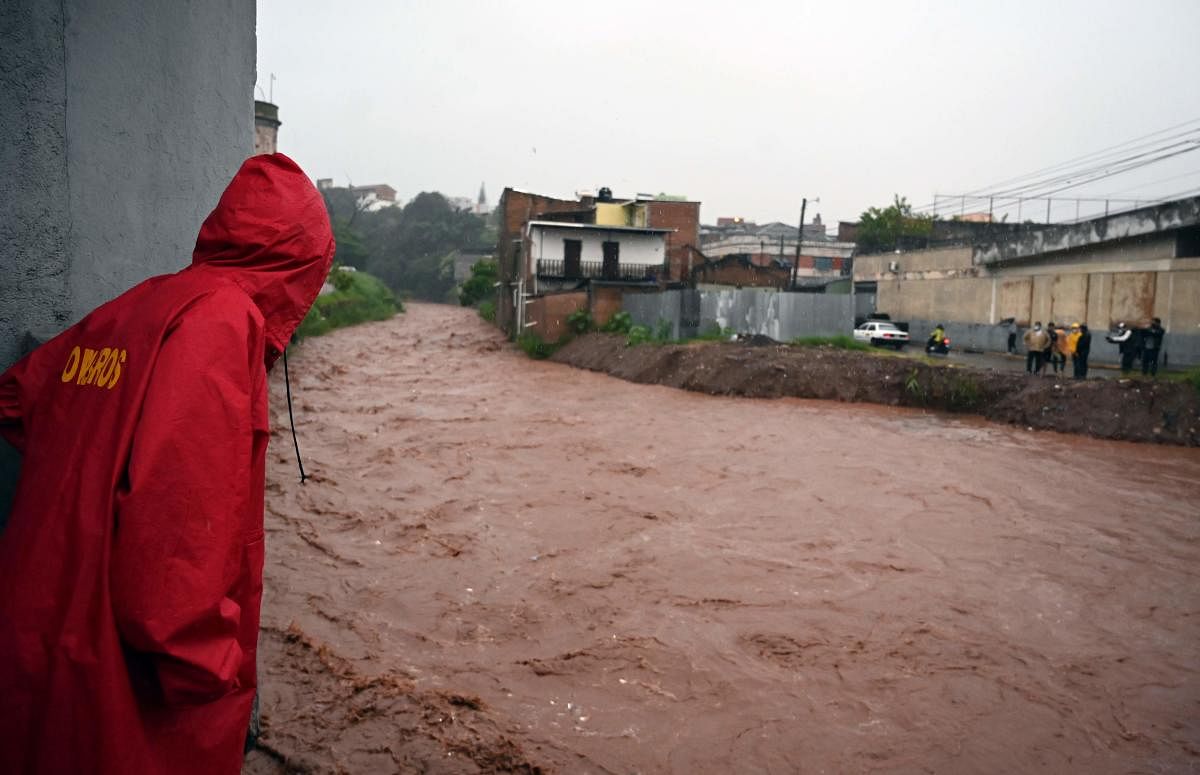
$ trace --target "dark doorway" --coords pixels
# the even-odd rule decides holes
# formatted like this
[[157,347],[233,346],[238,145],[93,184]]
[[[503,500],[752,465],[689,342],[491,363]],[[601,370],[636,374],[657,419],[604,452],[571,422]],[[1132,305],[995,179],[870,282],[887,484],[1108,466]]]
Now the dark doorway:
[[608,280],[615,280],[620,279],[619,268],[619,243],[614,241],[606,241],[602,243],[602,253],[603,257],[602,270],[602,278]]
[[574,279],[581,277],[581,261],[582,241],[577,239],[564,239],[564,273],[565,277]]

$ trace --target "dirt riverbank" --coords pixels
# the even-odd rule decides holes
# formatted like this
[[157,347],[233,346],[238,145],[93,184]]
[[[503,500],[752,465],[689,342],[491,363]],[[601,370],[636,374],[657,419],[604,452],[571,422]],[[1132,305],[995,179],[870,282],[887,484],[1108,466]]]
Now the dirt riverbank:
[[791,397],[874,403],[980,415],[990,420],[1037,429],[1081,434],[1101,438],[1200,446],[1200,395],[1188,384],[1137,379],[1080,381],[1052,376],[1034,378],[1022,373],[927,363],[875,353],[752,342],[736,342],[627,347],[622,336],[591,334],[571,340],[551,360],[641,383],[657,384],[712,394],[764,398]]
[[289,355],[297,426],[309,482],[299,484],[280,369],[271,374],[272,442],[267,458],[265,593],[259,655],[264,747],[248,756],[244,773],[769,773],[824,772],[1069,773],[1188,772],[1200,765],[1200,517],[1200,450],[1044,433],[903,407],[783,398],[764,402],[640,384],[524,356],[470,310],[414,303],[404,315],[308,340]]

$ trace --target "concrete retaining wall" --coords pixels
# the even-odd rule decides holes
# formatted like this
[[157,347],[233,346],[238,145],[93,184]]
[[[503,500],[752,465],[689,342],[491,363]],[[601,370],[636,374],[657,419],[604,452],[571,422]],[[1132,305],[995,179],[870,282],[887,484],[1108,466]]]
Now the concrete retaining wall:
[[[201,223],[242,161],[252,153],[255,64],[255,4],[249,0],[197,0],[187,3],[148,3],[137,0],[67,0],[61,3],[16,0],[0,3],[0,170],[0,348],[0,370],[16,361],[31,342],[55,335],[94,308],[148,277],[186,267]],[[17,459],[15,452],[0,442],[0,524],[9,506]]]

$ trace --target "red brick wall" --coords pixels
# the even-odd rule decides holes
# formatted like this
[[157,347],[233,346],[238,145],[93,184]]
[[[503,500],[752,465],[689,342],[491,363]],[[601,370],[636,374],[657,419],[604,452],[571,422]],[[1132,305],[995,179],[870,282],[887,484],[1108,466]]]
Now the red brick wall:
[[592,284],[591,289],[591,315],[595,325],[599,326],[604,324],[614,315],[622,309],[623,291],[620,287],[600,286]]
[[569,330],[567,319],[573,312],[588,307],[588,295],[585,290],[572,292],[551,294],[531,299],[526,308],[526,322],[536,324],[525,330],[538,335],[544,342],[556,342],[565,337]]
[[[530,194],[506,188],[502,194],[499,207],[501,212],[499,237],[496,249],[499,271],[499,278],[502,283],[515,283],[518,278],[521,257],[520,248],[513,245],[521,239],[525,223],[540,213],[565,211],[579,208],[579,202]],[[498,299],[496,320],[498,325],[511,335],[515,318],[510,286],[502,285]]]
[[646,203],[647,209],[647,227],[673,229],[674,232],[667,234],[667,245],[668,279],[672,281],[686,280],[687,271],[688,245],[699,248],[699,202],[683,202],[651,201]]
[[693,268],[693,277],[696,282],[747,287],[765,287],[786,288],[790,280],[790,269],[775,266],[763,267],[734,262],[719,264],[711,264]]

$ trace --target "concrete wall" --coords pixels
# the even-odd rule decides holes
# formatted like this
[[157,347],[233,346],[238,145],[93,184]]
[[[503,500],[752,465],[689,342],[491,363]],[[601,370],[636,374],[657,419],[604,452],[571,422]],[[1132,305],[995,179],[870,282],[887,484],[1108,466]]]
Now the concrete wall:
[[[1065,323],[1084,322],[1100,335],[1117,320],[1143,326],[1152,317],[1161,317],[1168,332],[1164,352],[1173,366],[1200,365],[1200,286],[1195,278],[1200,275],[1200,258],[1176,256],[1179,244],[1176,232],[1082,245],[1069,251],[980,266],[971,248],[944,248],[856,257],[854,274],[859,283],[875,283],[877,290],[875,309],[910,324],[915,332],[942,322],[960,331],[952,339],[971,348],[1004,350],[1005,339],[992,328],[1001,320],[1013,317],[1024,327],[1035,321]],[[1098,360],[1106,359],[1105,344],[1093,348]],[[887,268],[892,260],[900,264],[894,273]]]
[[661,319],[671,323],[674,338],[686,338],[712,327],[730,328],[736,333],[765,335],[782,342],[801,336],[826,336],[851,333],[853,326],[853,297],[848,294],[832,295],[827,294],[783,293],[774,290],[757,288],[734,290],[675,290],[657,294],[625,295],[624,306],[635,323],[655,328]]
[[[254,135],[252,97],[255,74],[255,4],[250,0],[198,0],[188,3],[146,3],[139,0],[67,0],[61,3],[15,0],[0,4],[0,209],[0,369],[19,358],[26,331],[45,339],[147,277],[187,266],[198,228],[240,163],[251,153]],[[13,452],[0,443],[0,504],[7,504],[13,473]]]
[[1145,238],[1156,239],[1164,231],[1200,225],[1200,195],[1120,214],[1088,220],[1079,224],[1043,226],[996,241],[977,243],[973,249],[973,260],[975,264],[986,265],[1010,262],[1107,243],[1134,244]]
[[[861,280],[896,278],[908,274],[920,272],[935,272],[947,275],[964,270],[973,269],[971,247],[950,247],[898,253],[885,253],[859,256],[855,257],[854,270],[855,277]],[[899,267],[897,273],[892,273],[888,267],[895,262]]]

